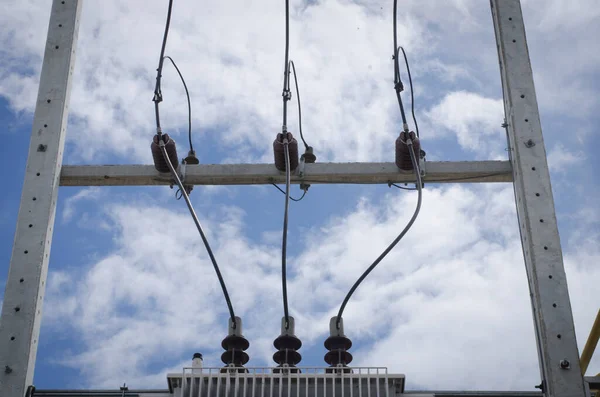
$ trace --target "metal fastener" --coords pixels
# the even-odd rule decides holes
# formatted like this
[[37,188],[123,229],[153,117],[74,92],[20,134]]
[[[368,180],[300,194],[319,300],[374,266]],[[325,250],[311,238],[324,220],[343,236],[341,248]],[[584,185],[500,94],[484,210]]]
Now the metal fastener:
[[570,369],[570,362],[568,360],[564,359],[560,361],[560,367],[563,369]]
[[8,374],[12,373],[13,372],[12,368],[7,365],[6,367],[5,365],[5,373]]
[[534,140],[530,139],[526,142],[525,141],[525,146],[528,148],[530,148],[534,146],[535,146]]

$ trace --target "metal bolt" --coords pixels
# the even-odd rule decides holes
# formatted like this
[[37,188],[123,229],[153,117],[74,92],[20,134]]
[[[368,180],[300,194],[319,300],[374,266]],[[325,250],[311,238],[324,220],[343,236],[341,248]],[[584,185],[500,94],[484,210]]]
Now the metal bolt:
[[540,384],[535,386],[535,388],[540,389],[542,392],[543,394],[545,391],[545,381],[542,381]]
[[6,367],[5,365],[5,373],[8,374],[12,373],[13,372],[12,368],[7,365]]
[[535,146],[535,144],[532,139],[529,139],[526,143],[525,141],[525,146],[528,148],[530,148],[534,146]]
[[570,362],[568,360],[564,359],[560,361],[560,367],[563,369],[570,369]]
[[505,122],[501,124],[502,129],[503,128],[507,128],[508,127],[508,123]]

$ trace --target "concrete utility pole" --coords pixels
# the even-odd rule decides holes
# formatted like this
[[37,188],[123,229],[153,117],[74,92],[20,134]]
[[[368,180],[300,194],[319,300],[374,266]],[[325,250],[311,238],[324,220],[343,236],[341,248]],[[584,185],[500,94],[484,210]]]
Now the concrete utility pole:
[[32,385],[39,336],[43,302],[57,201],[68,115],[69,100],[81,8],[81,1],[75,0],[53,1],[33,125],[26,170],[13,248],[0,321],[0,397],[23,397],[28,386]]

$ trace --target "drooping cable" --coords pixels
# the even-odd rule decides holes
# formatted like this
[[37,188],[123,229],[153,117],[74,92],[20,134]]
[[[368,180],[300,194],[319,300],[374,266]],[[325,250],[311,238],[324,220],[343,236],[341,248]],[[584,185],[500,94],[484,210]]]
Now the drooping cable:
[[398,57],[397,32],[397,0],[394,0],[393,9],[393,30],[394,52],[393,56],[394,66],[394,86],[401,113],[404,131],[408,132],[408,127],[405,112],[400,93],[402,92],[404,88],[400,76]]
[[189,197],[183,184],[167,153],[164,142],[161,140],[159,143],[162,153],[174,179],[178,186],[185,201],[206,249],[212,263],[221,287],[229,312],[234,330],[236,327],[236,319],[231,301],[223,278],[215,257],[208,241],[205,235],[199,220],[196,214]]
[[[417,137],[420,137],[418,124],[416,118],[414,108],[414,92],[412,78],[410,70],[409,64],[406,53],[403,47],[401,46],[398,48],[402,50],[402,51],[406,66],[409,79],[410,90],[411,94],[411,111],[413,120],[415,124],[415,126]],[[396,54],[398,54],[398,51],[396,51]]]
[[412,146],[412,141],[408,140],[407,143],[417,182],[418,196],[417,204],[414,212],[410,220],[402,231],[383,252],[367,269],[359,278],[352,287],[344,299],[337,315],[336,325],[339,329],[340,320],[342,317],[343,312],[349,300],[355,291],[372,270],[377,266],[408,232],[414,223],[420,211],[422,200],[422,183],[418,160],[417,159]]
[[290,172],[290,167],[289,144],[287,138],[283,142],[284,146],[284,150],[286,166],[286,186],[285,195],[284,218],[283,226],[282,249],[282,284],[284,313],[285,329],[289,329],[289,316],[287,292],[287,277],[286,273],[287,263],[287,242],[288,220],[288,214],[290,194],[290,181],[291,177]]
[[[305,196],[307,192],[307,190],[306,188],[303,192],[303,193],[300,198],[297,198],[297,199],[290,196],[290,200],[297,202],[301,201]],[[286,193],[286,192],[274,183],[271,184],[278,189],[281,193],[285,195]]]
[[301,105],[299,91],[298,81],[295,66],[293,60],[290,60],[289,63],[291,65],[294,77],[296,92],[296,97],[298,104],[298,113],[299,131],[301,139],[305,145],[305,149],[308,150],[309,146],[304,138],[302,128],[302,118]]
[[388,187],[392,188],[391,187],[393,186],[399,189],[403,190],[407,190],[412,191],[417,190],[417,188],[402,186],[396,184],[391,182],[388,182]]
[[167,40],[170,24],[171,16],[172,12],[173,0],[169,0],[169,4],[168,9],[167,16],[160,54],[155,87],[153,100],[155,104],[155,114],[157,130],[157,134],[160,136],[162,133],[160,123],[159,104],[162,100],[161,84],[162,72],[164,61],[164,56]]
[[183,84],[186,93],[188,106],[188,137],[189,141],[190,151],[193,151],[192,136],[192,116],[190,95],[184,78],[178,67],[173,59],[169,56],[163,57],[170,60],[177,72]]

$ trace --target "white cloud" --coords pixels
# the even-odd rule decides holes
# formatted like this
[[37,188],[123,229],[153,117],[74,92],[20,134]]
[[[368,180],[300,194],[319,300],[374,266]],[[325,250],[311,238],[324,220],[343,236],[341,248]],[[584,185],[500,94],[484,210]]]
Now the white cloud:
[[101,196],[101,189],[97,187],[89,187],[81,190],[74,195],[66,199],[62,215],[62,222],[67,223],[71,221],[75,213],[77,203],[86,200],[93,200],[97,199],[100,194]]
[[560,144],[556,144],[548,154],[548,165],[551,171],[558,173],[564,174],[568,172],[570,167],[582,163],[586,158],[584,153],[580,151],[578,152],[573,152],[567,149],[564,145]]
[[433,131],[440,131],[455,134],[459,143],[464,149],[478,153],[479,158],[489,158],[497,154],[502,146],[501,141],[506,139],[505,134],[501,126],[504,116],[502,100],[487,98],[475,93],[459,91],[448,94],[426,114],[433,127]]
[[[497,222],[515,217],[510,188],[485,186],[471,190],[463,188],[426,189],[422,213],[413,229],[357,291],[344,313],[346,333],[353,339],[356,364],[389,366],[391,372],[407,373],[410,387],[444,388],[527,389],[538,381],[537,365],[527,285],[518,238],[516,222]],[[131,385],[164,387],[163,373],[177,365],[180,356],[198,350],[206,353],[208,365],[218,366],[219,345],[226,332],[226,309],[212,268],[188,215],[156,207],[109,205],[105,209],[119,229],[117,249],[79,273],[55,276],[51,281],[47,300],[51,325],[72,323],[85,348],[62,362],[81,369],[89,386],[106,387],[123,378]],[[304,248],[300,255],[290,258],[289,294],[292,313],[297,319],[297,333],[307,347],[322,343],[326,335],[329,318],[335,314],[349,286],[403,226],[414,208],[416,195],[387,194],[380,204],[362,199],[352,212],[328,220],[324,227],[315,227],[301,243]],[[279,243],[261,244],[248,239],[242,210],[225,207],[202,220],[219,261],[237,314],[244,319],[245,334],[251,342],[251,365],[268,365],[273,351],[271,343],[278,334],[281,315]],[[593,300],[594,269],[574,265],[581,257],[567,257],[576,323],[588,325]],[[495,376],[497,367],[507,368],[511,375],[501,379]],[[150,373],[145,363],[159,361],[162,369]],[[52,302],[65,299],[70,304],[57,310]],[[599,257],[597,250],[590,252],[586,260]],[[70,288],[64,288],[64,277],[70,277]],[[516,366],[514,352],[520,351]],[[319,361],[305,364],[322,365]]]
[[[301,1],[292,2],[291,55],[298,68],[303,102],[305,134],[322,159],[359,161],[390,159],[389,146],[400,129],[392,86],[391,37],[390,33],[391,11],[388,2],[357,4],[333,0],[306,7]],[[243,156],[251,147],[254,159],[270,160],[269,143],[280,129],[281,109],[281,82],[283,54],[283,6],[271,0],[258,6],[241,2],[232,11],[230,3],[208,5],[185,1],[175,7],[167,51],[178,63],[185,76],[192,94],[196,140],[210,134],[232,149],[231,157]],[[166,9],[163,3],[109,2],[84,4],[72,98],[69,142],[74,145],[70,158],[100,161],[110,153],[128,161],[150,161],[148,145],[153,130],[152,87]],[[462,76],[463,64],[445,65],[432,50],[446,47],[445,32],[455,32],[462,37],[472,37],[481,24],[474,16],[486,8],[475,2],[456,1],[440,3],[407,2],[399,16],[398,41],[408,48],[417,85],[426,88],[417,94],[441,97],[444,93],[420,77],[419,64],[439,65],[424,69],[443,80],[454,74]],[[179,136],[184,129],[186,116],[185,98],[176,74],[168,64],[164,72],[163,84],[165,101],[162,105],[163,123],[167,131]],[[15,56],[33,68],[38,68],[44,36],[38,32],[26,39],[17,33],[19,20],[6,19],[7,32],[0,41],[9,41]],[[33,110],[32,83],[7,80],[0,85],[0,93],[9,98],[16,109]],[[32,5],[22,11],[27,18],[44,21],[48,11]],[[289,128],[297,133],[295,103],[291,103]],[[443,34],[434,35],[429,29],[433,26]],[[30,93],[30,100],[23,96],[24,92]]]
[[[309,5],[299,1],[292,1],[291,56],[297,63],[303,100],[305,134],[322,159],[360,161],[390,159],[389,144],[400,130],[392,86],[391,40],[391,8],[388,1],[350,2],[331,0]],[[186,78],[192,96],[196,142],[209,135],[231,149],[231,158],[270,161],[269,143],[280,129],[283,35],[283,6],[274,0],[258,5],[251,3],[201,5],[191,1],[181,1],[175,7],[167,51],[177,61]],[[84,3],[72,99],[69,141],[71,160],[101,160],[113,154],[128,162],[150,162],[148,143],[153,132],[152,88],[166,8],[161,2],[121,2]],[[493,31],[487,2],[457,0],[445,2],[427,1],[404,1],[399,16],[399,42],[408,49],[417,88],[418,115],[434,103],[452,98],[458,81],[482,91],[482,97],[493,101],[501,95]],[[596,13],[587,13],[556,0],[540,8],[540,2],[531,0],[524,5],[532,46],[541,105],[553,114],[586,115],[594,106],[596,96],[582,77],[597,69],[600,59],[592,55]],[[49,10],[34,2],[8,2],[16,12],[1,20],[5,28],[0,36],[4,53],[33,73],[22,76],[9,67],[1,73],[0,94],[8,98],[14,110],[33,110],[45,30],[22,31],[21,26],[45,26]],[[186,105],[178,77],[169,64],[165,67],[163,83],[165,101],[162,106],[164,128],[177,137],[183,154]],[[464,113],[483,112],[485,120],[498,109],[496,103],[469,102],[460,108]],[[556,52],[555,62],[538,62],[550,44]],[[290,104],[290,130],[297,133],[295,103]],[[560,14],[561,33],[548,31]],[[462,144],[475,145],[463,137]],[[543,14],[530,12],[542,8]],[[571,56],[558,55],[567,50]]]

